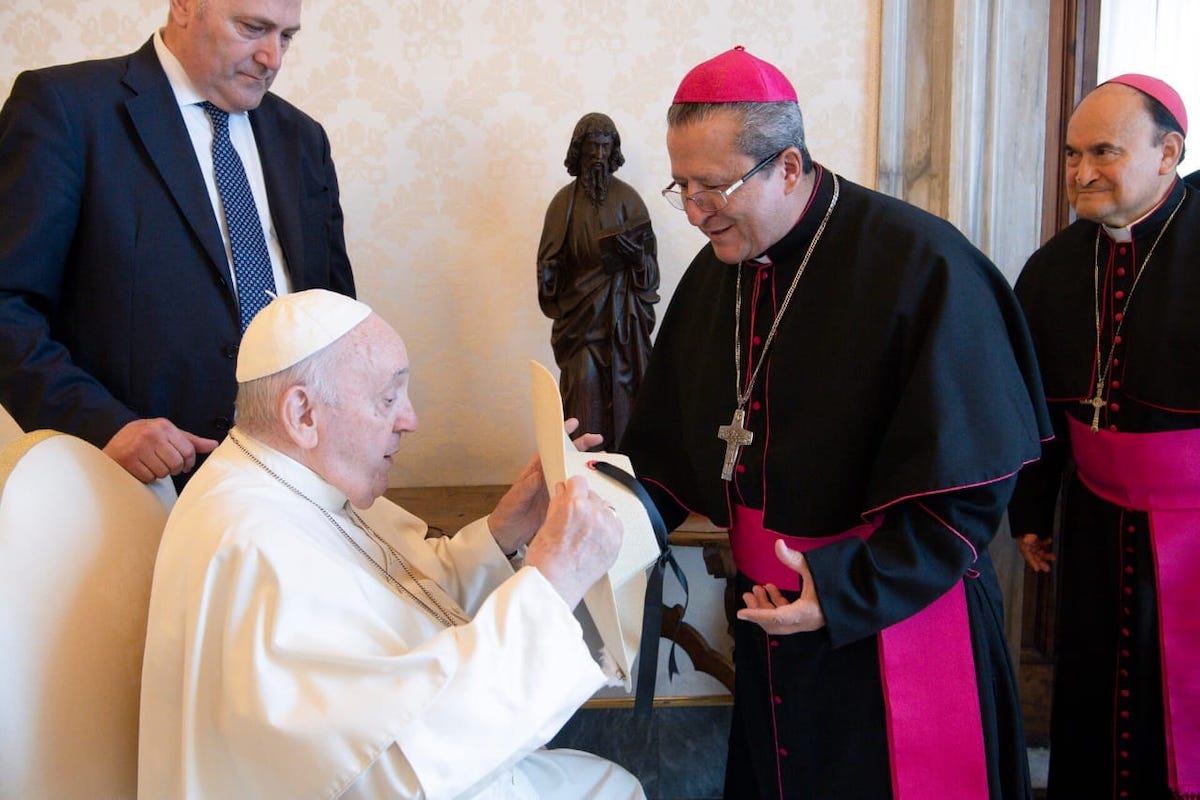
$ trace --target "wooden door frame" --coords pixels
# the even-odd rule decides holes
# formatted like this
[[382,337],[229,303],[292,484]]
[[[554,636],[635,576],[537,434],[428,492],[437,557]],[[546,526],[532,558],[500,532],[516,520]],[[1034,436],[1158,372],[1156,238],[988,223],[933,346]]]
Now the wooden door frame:
[[[1050,13],[1045,170],[1043,192],[1042,243],[1071,223],[1071,213],[1065,190],[1065,145],[1066,128],[1072,111],[1085,94],[1095,87],[1097,79],[1100,8],[1101,0],[1052,0]],[[1053,581],[1048,574],[1027,572],[1024,590],[1022,643],[1048,660],[1053,657],[1053,620],[1054,600]]]
[[1063,177],[1065,170],[1064,148],[1067,124],[1074,108],[1082,98],[1097,85],[1100,12],[1101,0],[1052,0],[1049,21],[1050,26],[1047,95],[1047,116],[1042,239],[1043,243],[1071,221]]
[[[1073,220],[1065,189],[1065,145],[1066,128],[1072,111],[1085,94],[1095,87],[1097,78],[1100,10],[1101,0],[1051,0],[1049,20],[1049,54],[1047,72],[1046,126],[1041,243],[1045,242]],[[1055,572],[1039,574],[1027,569],[1022,589],[1020,671],[1020,687],[1027,739],[1031,744],[1046,745],[1049,739],[1050,701],[1054,661],[1055,619]]]

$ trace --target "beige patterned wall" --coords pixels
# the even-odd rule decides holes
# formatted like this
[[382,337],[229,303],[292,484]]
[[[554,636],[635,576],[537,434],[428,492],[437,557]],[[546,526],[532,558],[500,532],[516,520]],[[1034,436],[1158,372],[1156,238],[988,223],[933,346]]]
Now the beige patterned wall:
[[[656,194],[669,180],[663,116],[676,84],[689,67],[738,43],[781,67],[798,87],[814,157],[859,183],[875,184],[881,0],[648,0],[576,0],[558,3],[529,0],[307,0],[302,28],[274,88],[326,124],[341,179],[348,240],[361,297],[398,328],[409,346],[420,430],[406,438],[393,479],[395,485],[482,484],[508,482],[532,452],[526,361],[533,357],[553,368],[548,322],[537,307],[534,263],[545,207],[556,190],[568,180],[562,161],[575,120],[588,111],[605,111],[619,126],[627,162],[619,175],[644,195],[658,236],[663,277],[662,313],[679,276],[704,239]],[[0,0],[0,93],[5,96],[21,69],[133,51],[165,20],[167,0]]]

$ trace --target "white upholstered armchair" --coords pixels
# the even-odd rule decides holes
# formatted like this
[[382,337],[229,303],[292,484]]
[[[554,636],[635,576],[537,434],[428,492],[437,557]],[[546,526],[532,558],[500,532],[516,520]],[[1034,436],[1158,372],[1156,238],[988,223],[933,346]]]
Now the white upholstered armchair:
[[145,487],[92,445],[65,434],[42,431],[21,435],[0,453],[0,797],[65,800],[76,798],[131,798],[135,797],[139,690],[147,613],[154,559],[174,492],[169,483]]

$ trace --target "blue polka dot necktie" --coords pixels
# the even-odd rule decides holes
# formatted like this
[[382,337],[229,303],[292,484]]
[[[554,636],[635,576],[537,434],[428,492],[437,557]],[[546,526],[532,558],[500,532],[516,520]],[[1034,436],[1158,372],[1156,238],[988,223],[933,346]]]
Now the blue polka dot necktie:
[[243,333],[257,312],[267,305],[276,289],[269,255],[260,219],[242,162],[231,142],[228,125],[229,113],[208,102],[202,102],[202,106],[209,116],[213,125],[212,155],[216,182],[229,232],[240,313],[240,328]]

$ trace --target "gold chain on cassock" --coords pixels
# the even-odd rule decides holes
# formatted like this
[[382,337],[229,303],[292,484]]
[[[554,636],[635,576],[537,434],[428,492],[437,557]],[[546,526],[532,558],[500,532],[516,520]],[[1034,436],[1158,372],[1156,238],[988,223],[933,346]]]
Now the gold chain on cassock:
[[274,479],[313,506],[337,529],[344,539],[372,565],[388,583],[422,608],[427,614],[447,628],[468,622],[461,614],[446,610],[420,582],[406,560],[384,539],[378,534],[351,507],[348,513],[358,527],[366,532],[371,539],[384,548],[391,553],[401,566],[409,578],[421,591],[428,603],[396,578],[359,545],[326,509],[270,468],[252,453],[231,432],[227,435],[249,459]]
[[727,444],[721,475],[723,480],[730,481],[740,448],[753,442],[753,433],[744,427],[745,408],[776,332],[800,279],[831,216],[839,197],[840,187],[836,174],[831,173],[833,184],[833,194],[825,215],[814,235],[784,298],[763,344],[757,364],[752,371],[744,393],[741,389],[741,366],[740,325],[742,300],[741,281],[743,262],[739,262],[737,270],[735,305],[734,349],[735,363],[735,391],[737,403],[730,425],[719,425],[717,437]]
[[1092,433],[1098,433],[1101,409],[1108,405],[1104,398],[1104,390],[1110,374],[1115,351],[1124,322],[1128,315],[1132,297],[1146,269],[1155,250],[1186,198],[1187,190],[1185,186],[1183,195],[1160,230],[1140,267],[1136,272],[1132,285],[1125,297],[1124,310],[1120,319],[1115,322],[1106,363],[1101,364],[1101,334],[1102,330],[1101,309],[1101,294],[1099,274],[1099,249],[1103,226],[1098,226],[1094,250],[1094,312],[1096,337],[1095,356],[1097,381],[1095,396],[1078,401],[1083,405],[1091,405],[1093,409],[1091,428]]

